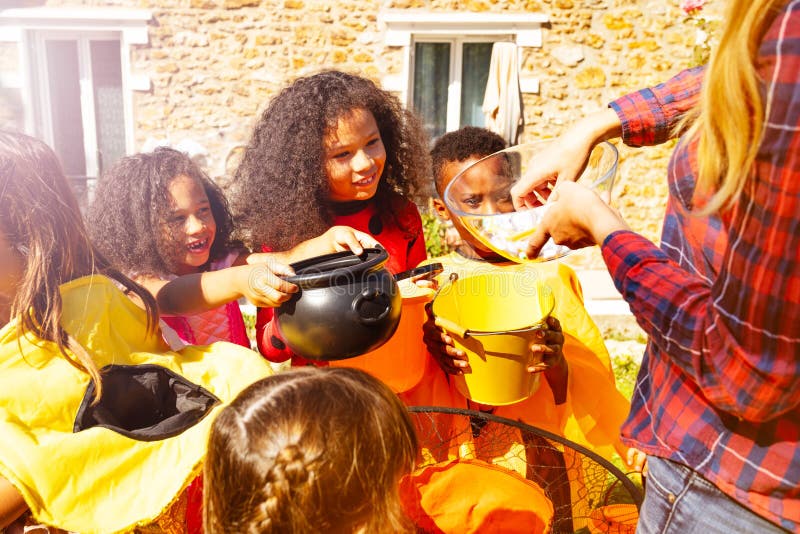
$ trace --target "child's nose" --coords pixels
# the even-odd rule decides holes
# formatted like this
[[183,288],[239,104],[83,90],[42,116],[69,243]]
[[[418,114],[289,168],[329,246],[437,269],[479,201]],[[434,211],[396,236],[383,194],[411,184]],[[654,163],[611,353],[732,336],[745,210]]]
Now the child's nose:
[[373,164],[373,160],[367,152],[363,150],[359,150],[354,156],[352,160],[352,166],[355,171],[362,171],[371,168]]
[[195,216],[189,216],[187,219],[187,233],[191,234],[196,233],[203,230],[205,226],[205,222],[201,219]]
[[484,201],[481,205],[479,212],[481,214],[487,215],[490,214],[494,214],[499,212],[499,207],[496,201]]

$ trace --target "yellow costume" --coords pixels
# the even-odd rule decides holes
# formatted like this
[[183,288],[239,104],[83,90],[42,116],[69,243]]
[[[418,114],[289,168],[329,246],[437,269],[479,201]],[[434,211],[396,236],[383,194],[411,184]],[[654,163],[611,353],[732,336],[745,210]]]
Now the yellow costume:
[[[583,305],[580,283],[572,268],[557,262],[546,262],[534,264],[497,264],[466,258],[454,252],[448,255],[426,261],[443,263],[444,271],[438,276],[439,284],[447,284],[451,272],[456,272],[461,279],[474,274],[513,270],[523,274],[531,271],[554,291],[555,305],[552,315],[559,319],[565,338],[563,352],[569,367],[567,399],[564,404],[556,406],[549,386],[544,379],[535,393],[524,401],[494,409],[495,415],[519,421],[555,433],[591,449],[609,459],[615,449],[621,454],[626,450],[619,440],[619,429],[629,410],[629,401],[617,390],[609,356],[600,332]],[[417,387],[401,396],[408,405],[467,407],[467,401],[447,381],[432,362],[426,376]]]
[[217,412],[251,382],[271,374],[269,366],[255,352],[223,341],[206,347],[187,347],[178,352],[169,351],[158,332],[146,333],[146,314],[106,277],[94,276],[74,280],[60,287],[63,301],[62,326],[91,356],[103,375],[103,396],[98,404],[92,405],[93,386],[88,375],[60,353],[55,343],[45,342],[29,334],[19,338],[15,320],[0,331],[0,473],[20,491],[37,521],[63,529],[85,533],[126,531],[152,522],[165,511],[199,472],[206,446],[208,432]]

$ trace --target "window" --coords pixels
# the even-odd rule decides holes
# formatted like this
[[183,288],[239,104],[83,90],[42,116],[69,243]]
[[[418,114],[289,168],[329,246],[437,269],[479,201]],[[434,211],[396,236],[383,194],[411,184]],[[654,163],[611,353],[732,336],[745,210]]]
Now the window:
[[[402,47],[404,54],[404,62],[401,73],[387,76],[383,79],[383,88],[399,93],[408,105],[413,108],[422,119],[427,133],[433,138],[466,125],[484,126],[483,99],[489,73],[493,42],[512,41],[519,47],[542,47],[541,26],[549,20],[546,15],[533,13],[497,13],[429,12],[418,10],[387,9],[380,12],[378,19],[385,27],[385,44],[389,47]],[[521,92],[538,92],[538,79],[520,75]]]
[[423,120],[426,131],[430,137],[434,138],[465,125],[484,126],[484,116],[482,110],[483,99],[489,71],[493,42],[491,38],[479,40],[453,39],[415,41],[413,57],[412,106]]
[[61,159],[66,174],[70,176],[98,176],[108,166],[126,154],[126,139],[121,66],[120,41],[111,37],[41,33],[37,33],[33,50],[34,77],[41,82],[35,85],[37,121],[41,126],[44,138],[51,141],[52,146]]
[[44,140],[55,150],[61,160],[67,175],[73,178],[76,186],[91,186],[86,181],[97,176],[107,167],[134,149],[132,104],[133,90],[149,89],[149,79],[133,76],[130,70],[130,46],[148,43],[147,23],[151,18],[149,11],[109,8],[64,8],[34,7],[2,10],[0,14],[0,40],[17,44],[19,52],[19,70],[14,77],[23,105],[25,131]]

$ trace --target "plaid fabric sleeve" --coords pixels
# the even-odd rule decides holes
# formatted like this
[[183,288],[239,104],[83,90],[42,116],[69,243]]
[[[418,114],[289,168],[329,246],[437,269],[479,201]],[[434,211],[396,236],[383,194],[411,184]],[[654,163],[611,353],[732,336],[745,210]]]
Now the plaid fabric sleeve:
[[610,106],[620,118],[622,125],[622,140],[628,146],[648,146],[660,144],[675,136],[675,127],[685,112],[693,107],[698,98],[704,71],[704,67],[696,67],[681,72],[669,80],[652,88],[648,88],[629,94],[611,102]]
[[[768,420],[800,404],[800,357],[800,341],[798,337],[800,285],[798,280],[797,261],[784,272],[768,267],[780,265],[770,261],[777,249],[790,250],[796,255],[800,249],[799,233],[786,241],[786,249],[776,243],[770,246],[761,239],[756,247],[734,243],[726,255],[733,269],[724,271],[712,286],[676,264],[648,240],[630,231],[619,231],[610,235],[602,246],[603,255],[617,287],[630,305],[635,316],[652,341],[692,378],[716,407],[746,420],[757,421]],[[766,261],[747,262],[758,256]]]

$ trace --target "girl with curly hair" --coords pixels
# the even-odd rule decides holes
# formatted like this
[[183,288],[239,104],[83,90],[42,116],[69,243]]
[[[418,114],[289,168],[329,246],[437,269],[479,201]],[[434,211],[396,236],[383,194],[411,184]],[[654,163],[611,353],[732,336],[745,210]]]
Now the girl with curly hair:
[[215,420],[209,440],[204,472],[206,487],[204,507],[206,533],[211,534],[236,533],[295,533],[318,532],[353,533],[359,532],[382,533],[414,532],[402,510],[399,494],[399,480],[413,469],[417,454],[417,443],[411,420],[404,406],[385,384],[358,369],[305,367],[290,370],[256,382],[240,394]]
[[204,345],[221,339],[250,347],[237,299],[243,297],[260,306],[277,306],[298,289],[279,277],[294,274],[286,264],[311,256],[350,248],[360,254],[362,245],[371,246],[375,240],[348,228],[334,227],[322,236],[300,243],[288,252],[268,254],[252,254],[231,238],[233,225],[227,202],[220,188],[186,154],[163,146],[150,153],[141,153],[123,158],[102,176],[88,214],[90,233],[98,248],[115,264],[121,266],[156,297],[162,318],[177,334],[180,339],[170,341]]
[[[404,108],[400,101],[365,78],[337,71],[325,71],[298,80],[281,91],[269,104],[255,128],[235,177],[231,201],[244,241],[263,250],[286,249],[337,224],[350,226],[374,236],[391,255],[385,267],[393,273],[416,267],[426,256],[421,217],[413,201],[426,192],[429,158],[425,134],[416,116]],[[260,350],[270,360],[280,362],[292,357],[272,323],[272,309],[259,309],[257,321],[257,340]],[[292,362],[302,363],[296,355]]]

